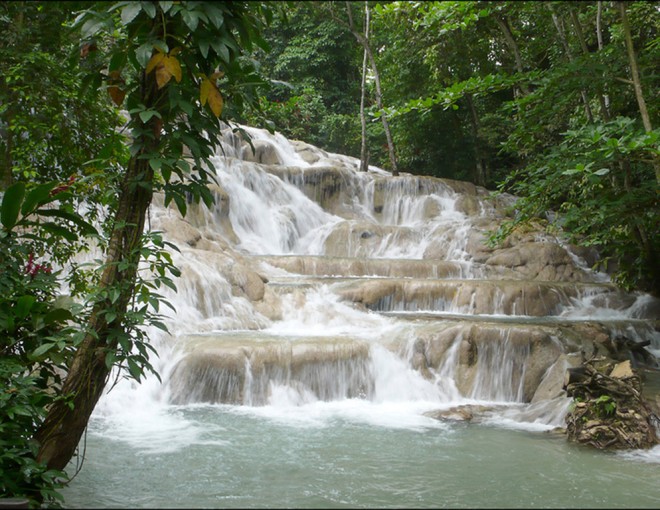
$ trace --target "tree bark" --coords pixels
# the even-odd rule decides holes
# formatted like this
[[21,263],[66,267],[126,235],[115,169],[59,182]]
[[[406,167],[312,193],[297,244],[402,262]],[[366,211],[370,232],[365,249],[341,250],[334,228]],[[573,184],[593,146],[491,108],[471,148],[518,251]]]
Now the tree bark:
[[[147,211],[152,199],[153,172],[148,159],[139,159],[142,154],[156,150],[160,133],[154,128],[155,140],[142,136],[142,150],[130,159],[122,182],[114,224],[106,255],[106,261],[99,286],[101,290],[118,289],[119,295],[113,303],[108,297],[95,303],[90,316],[88,331],[75,353],[63,385],[62,394],[71,399],[56,401],[34,437],[40,446],[37,460],[46,464],[49,469],[63,470],[73,456],[91,415],[106,385],[111,370],[105,362],[107,352],[116,352],[118,348],[118,335],[124,333],[124,318],[133,296]],[[148,76],[142,75],[143,102],[148,108],[157,105],[165,90],[157,91],[153,73]],[[105,313],[111,308],[117,316],[108,323]],[[154,127],[158,119],[154,116],[149,122]]]
[[[136,277],[142,233],[144,229],[146,213],[152,197],[150,186],[154,174],[147,161],[133,158],[124,179],[118,208],[106,258],[106,264],[100,283],[101,290],[119,287],[120,293],[116,303],[111,303],[109,299],[95,303],[91,314],[88,333],[77,349],[63,386],[63,395],[71,395],[72,409],[63,401],[56,402],[50,410],[44,423],[34,437],[40,444],[38,461],[45,462],[50,469],[64,469],[74,454],[91,414],[105,387],[110,371],[105,362],[106,353],[116,351],[118,346],[117,334],[122,332],[123,317],[128,309]],[[108,309],[118,310],[116,318],[110,323],[106,322],[105,313]],[[118,270],[122,262],[128,262],[128,269]]]

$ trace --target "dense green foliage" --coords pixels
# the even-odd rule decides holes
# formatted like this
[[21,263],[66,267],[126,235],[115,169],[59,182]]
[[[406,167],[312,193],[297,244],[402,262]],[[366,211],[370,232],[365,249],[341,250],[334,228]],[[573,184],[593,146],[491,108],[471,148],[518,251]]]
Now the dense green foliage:
[[[1,214],[3,228],[0,232],[0,347],[0,387],[4,388],[0,396],[0,471],[2,475],[0,486],[3,494],[22,495],[47,501],[56,500],[59,494],[53,489],[62,486],[57,477],[62,473],[50,470],[35,460],[38,447],[32,440],[38,424],[43,420],[48,405],[60,397],[61,375],[71,357],[76,337],[76,329],[68,324],[75,320],[71,310],[56,302],[59,289],[58,272],[53,270],[52,264],[42,259],[43,249],[47,247],[50,253],[60,253],[65,244],[76,240],[77,235],[62,224],[62,220],[75,220],[74,224],[94,230],[77,216],[63,209],[47,208],[56,200],[66,200],[68,192],[54,193],[56,183],[49,183],[35,188],[26,195],[24,182],[18,182],[8,189],[2,201]],[[61,235],[61,228],[67,232],[67,239]],[[38,221],[47,218],[60,221]]]
[[[660,292],[658,186],[659,173],[658,116],[660,11],[654,2],[491,2],[473,1],[405,2],[371,2],[372,46],[376,51],[384,98],[382,112],[375,107],[373,83],[369,92],[371,121],[369,125],[370,163],[388,169],[388,161],[378,117],[387,114],[393,133],[400,170],[410,173],[465,180],[519,196],[514,219],[491,237],[496,243],[523,222],[541,219],[554,223],[549,228],[560,229],[577,243],[596,246],[602,254],[601,266],[609,268],[620,285]],[[276,127],[289,137],[300,138],[329,150],[359,157],[359,76],[339,71],[346,68],[361,69],[362,49],[348,29],[345,2],[312,2],[295,6],[286,26],[266,34],[273,48],[265,65],[267,74],[292,86],[278,88],[265,98]],[[648,114],[645,122],[635,90],[621,9],[624,5]],[[360,24],[362,2],[352,2],[354,16]],[[342,137],[327,136],[337,124],[340,115]],[[345,90],[339,102],[336,90]]]
[[[185,214],[189,200],[213,201],[207,185],[212,178],[206,170],[225,119],[243,120],[241,112],[256,104],[255,88],[264,84],[247,52],[266,45],[260,35],[262,24],[270,18],[270,7],[255,3],[155,2],[65,2],[61,3],[7,2],[0,7],[3,29],[0,39],[0,102],[3,162],[0,184],[3,223],[0,227],[0,385],[1,450],[0,455],[0,487],[4,496],[27,497],[32,505],[58,506],[58,490],[69,476],[64,471],[111,371],[139,380],[153,368],[148,357],[154,352],[145,334],[149,326],[166,329],[158,310],[167,303],[157,291],[163,285],[175,288],[172,278],[179,274],[168,252],[172,247],[156,232],[143,232],[145,214],[154,192],[160,191]],[[101,257],[84,265],[77,262],[77,253],[92,249]]]

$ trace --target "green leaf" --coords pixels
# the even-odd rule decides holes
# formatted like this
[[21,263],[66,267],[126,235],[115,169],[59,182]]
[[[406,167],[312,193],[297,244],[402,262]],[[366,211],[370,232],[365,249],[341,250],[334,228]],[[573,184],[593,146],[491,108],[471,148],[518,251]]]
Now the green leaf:
[[199,15],[197,12],[184,10],[180,12],[185,23],[192,32],[194,32],[198,25],[199,21]]
[[141,112],[140,111],[139,116],[143,123],[147,123],[151,118],[155,116],[159,118],[161,118],[161,116],[159,112],[155,110],[145,110]]
[[55,182],[51,182],[49,183],[41,184],[30,191],[27,195],[21,209],[21,212],[24,216],[32,213],[34,208],[38,205],[42,205],[49,201],[50,193],[57,183]]
[[122,9],[121,14],[121,19],[124,25],[128,24],[134,20],[142,9],[142,6],[136,2],[132,2]]
[[151,58],[153,50],[153,45],[151,42],[147,42],[138,47],[135,51],[137,62],[145,69],[148,63]]
[[15,315],[20,319],[24,319],[29,313],[37,299],[33,296],[26,295],[21,297],[16,301]]
[[140,381],[140,379],[143,375],[143,371],[141,367],[131,358],[128,358],[127,360],[129,371],[131,375],[135,380]]
[[120,296],[120,292],[119,289],[115,288],[111,288],[109,292],[109,295],[111,303],[115,303],[119,297]]
[[84,235],[98,235],[98,231],[90,224],[77,215],[63,210],[55,209],[39,209],[35,212],[41,216],[52,217],[58,217],[72,222],[80,227]]
[[161,168],[163,160],[159,158],[152,158],[150,159],[149,160],[149,164],[151,168],[155,171],[157,171]]
[[51,222],[49,222],[41,225],[44,230],[45,231],[55,236],[62,237],[68,241],[73,242],[77,240],[78,236],[73,232],[71,230]]
[[204,4],[205,11],[209,19],[212,24],[216,29],[222,26],[224,22],[224,17],[222,11],[216,6],[211,3],[206,3],[208,4]]
[[30,354],[30,358],[33,359],[38,358],[42,356],[56,345],[52,343],[43,343],[38,347]]
[[176,204],[179,211],[184,218],[186,215],[187,210],[187,206],[185,198],[181,196],[181,195],[177,193],[178,194],[174,194],[173,198]]
[[147,14],[150,18],[154,18],[156,14],[156,8],[153,2],[149,1],[141,1],[140,3],[142,8]]
[[188,116],[192,116],[193,112],[193,108],[192,104],[186,101],[182,100],[180,100],[178,104],[178,105]]
[[73,319],[73,316],[69,310],[61,308],[57,308],[50,311],[44,318],[44,323],[48,325],[55,323],[61,323]]
[[199,41],[199,48],[202,55],[205,60],[208,56],[208,52],[210,45],[209,41],[206,39],[204,39]]
[[227,45],[219,41],[214,39],[211,44],[213,48],[220,57],[224,62],[230,62],[230,55],[229,50]]
[[108,19],[99,19],[89,18],[83,25],[81,30],[81,34],[83,39],[90,39],[96,36],[104,27],[108,25]]
[[105,364],[108,369],[111,369],[114,365],[117,359],[116,353],[113,351],[109,351],[106,353],[105,360]]
[[6,190],[5,194],[2,201],[2,205],[0,213],[0,220],[7,230],[11,230],[15,226],[21,205],[22,204],[25,192],[25,184],[22,182],[17,182]]

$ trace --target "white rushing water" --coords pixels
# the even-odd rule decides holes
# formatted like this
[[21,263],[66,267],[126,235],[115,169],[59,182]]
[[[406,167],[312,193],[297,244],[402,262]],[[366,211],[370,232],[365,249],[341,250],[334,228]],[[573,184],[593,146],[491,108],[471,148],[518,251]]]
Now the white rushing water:
[[[140,384],[122,379],[99,402],[88,431],[85,467],[65,493],[70,507],[492,507],[660,506],[660,449],[611,456],[575,449],[547,433],[562,423],[570,401],[563,397],[530,403],[525,385],[530,377],[531,344],[519,342],[505,322],[532,322],[535,313],[525,300],[508,303],[500,285],[482,300],[484,268],[474,261],[469,249],[474,220],[494,217],[493,205],[479,196],[461,207],[465,197],[440,180],[388,176],[378,168],[359,174],[356,159],[327,153],[247,126],[255,147],[271,147],[280,164],[271,166],[243,160],[241,144],[232,138],[214,160],[217,179],[228,198],[228,210],[191,211],[184,223],[175,210],[154,204],[149,222],[181,250],[171,255],[182,272],[177,292],[163,291],[177,313],[166,310],[170,332],[148,331],[159,356],[152,361],[164,382],[150,375]],[[651,350],[660,348],[658,333],[648,323],[649,296],[639,295],[623,300],[607,290],[600,275],[573,293],[552,289],[554,319],[536,316],[539,325],[597,320],[623,320],[619,328],[637,340],[651,339]],[[302,275],[259,256],[285,256],[279,263],[296,261],[342,268],[374,261],[411,270],[425,258],[454,264],[462,277],[475,283],[468,300],[442,282],[436,277],[390,279],[370,272]],[[459,368],[472,334],[464,322],[472,318],[488,325],[490,342],[481,348],[471,373]],[[416,366],[423,331],[432,331],[433,338],[448,338],[443,353],[427,372]],[[428,414],[462,405],[489,407],[478,424],[440,421]],[[368,304],[369,292],[350,285],[390,285],[404,290],[381,297],[379,307]],[[346,292],[363,292],[365,307],[343,298]],[[256,290],[255,271],[267,281],[265,295]],[[543,299],[541,284],[535,284],[530,302]],[[422,297],[424,283],[443,295]],[[318,186],[305,188],[305,178],[314,175]],[[469,391],[460,391],[461,379],[470,376]],[[322,173],[330,166],[341,169],[340,176]],[[217,401],[219,394],[233,395],[236,401]],[[563,344],[556,339],[550,341],[559,355]],[[433,358],[432,350],[428,342],[424,357]]]

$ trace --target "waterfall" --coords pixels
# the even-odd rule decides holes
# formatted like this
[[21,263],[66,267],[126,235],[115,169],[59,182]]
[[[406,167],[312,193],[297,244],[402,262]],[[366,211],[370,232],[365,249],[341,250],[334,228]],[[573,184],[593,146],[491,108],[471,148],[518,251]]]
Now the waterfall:
[[101,399],[94,416],[127,421],[135,408],[156,414],[169,406],[224,405],[246,412],[280,408],[313,409],[344,404],[348,417],[362,406],[371,417],[379,415],[373,408],[394,409],[416,422],[426,411],[476,403],[504,406],[504,411],[489,418],[549,429],[559,425],[566,411],[566,398],[539,399],[539,387],[554,384],[549,375],[561,355],[604,348],[596,339],[618,335],[649,342],[652,353],[659,350],[658,301],[647,294],[622,292],[590,270],[559,242],[532,232],[515,246],[488,249],[482,240],[506,215],[503,206],[490,198],[487,191],[467,183],[405,174],[393,178],[379,168],[359,173],[357,159],[334,154],[256,128],[242,127],[251,136],[254,152],[244,138],[228,130],[211,168],[219,185],[212,189],[217,203],[210,210],[191,204],[186,218],[157,198],[150,211],[151,226],[181,250],[172,257],[181,272],[176,291],[163,291],[177,312],[166,311],[170,333],[148,332],[159,354],[154,363],[162,378],[162,384],[150,377],[141,385],[123,382]]

